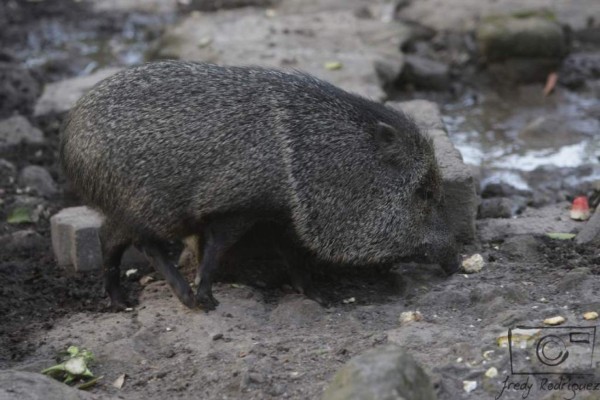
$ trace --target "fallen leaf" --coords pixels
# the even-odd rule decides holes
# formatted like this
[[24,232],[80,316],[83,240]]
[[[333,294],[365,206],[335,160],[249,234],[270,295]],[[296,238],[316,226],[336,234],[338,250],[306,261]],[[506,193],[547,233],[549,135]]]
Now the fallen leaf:
[[553,72],[548,75],[545,86],[543,92],[545,96],[547,96],[553,92],[556,86],[558,79],[558,74],[555,72]]
[[341,62],[337,61],[329,61],[324,64],[325,69],[332,71],[335,70],[340,70],[343,66],[343,64]]
[[29,209],[21,207],[15,209],[7,216],[7,223],[12,224],[28,223],[32,222],[32,220]]

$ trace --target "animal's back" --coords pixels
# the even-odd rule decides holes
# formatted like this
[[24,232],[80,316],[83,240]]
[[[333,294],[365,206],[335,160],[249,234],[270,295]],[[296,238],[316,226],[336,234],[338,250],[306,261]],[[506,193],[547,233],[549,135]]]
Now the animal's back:
[[182,222],[193,221],[196,216],[246,209],[252,212],[268,211],[286,213],[290,190],[283,158],[285,140],[280,133],[295,129],[305,134],[322,135],[326,132],[311,132],[310,125],[318,118],[333,131],[336,120],[346,123],[358,118],[355,107],[343,96],[352,96],[332,86],[304,75],[250,67],[224,67],[207,64],[169,61],[144,65],[121,72],[101,83],[80,100],[72,111],[65,125],[61,142],[61,155],[66,173],[75,187],[88,203],[136,230],[149,230],[162,237],[180,237],[188,228]]

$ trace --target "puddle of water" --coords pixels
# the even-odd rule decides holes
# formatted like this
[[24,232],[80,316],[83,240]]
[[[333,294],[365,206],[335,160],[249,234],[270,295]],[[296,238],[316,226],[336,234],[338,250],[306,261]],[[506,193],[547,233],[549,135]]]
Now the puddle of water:
[[[599,165],[600,155],[600,100],[591,93],[577,93],[560,89],[549,97],[543,95],[541,86],[533,85],[520,87],[505,93],[488,92],[476,95],[466,95],[458,102],[442,105],[445,122],[452,140],[461,153],[466,163],[496,171],[497,179],[509,183],[518,189],[526,189],[527,183],[522,179],[523,174],[539,167],[574,168],[586,165]],[[592,175],[580,179],[600,179],[600,168],[592,168]]]
[[102,26],[102,16],[85,16],[91,20],[90,25],[69,23],[56,19],[50,18],[40,20],[36,27],[29,32],[26,45],[15,53],[28,67],[35,67],[56,61],[66,60],[74,65],[72,69],[76,71],[78,75],[86,75],[100,68],[108,66],[126,66],[139,64],[145,61],[145,56],[152,42],[166,24],[174,20],[175,15],[154,15],[139,13],[131,13],[121,18],[114,18],[105,22],[109,27]]

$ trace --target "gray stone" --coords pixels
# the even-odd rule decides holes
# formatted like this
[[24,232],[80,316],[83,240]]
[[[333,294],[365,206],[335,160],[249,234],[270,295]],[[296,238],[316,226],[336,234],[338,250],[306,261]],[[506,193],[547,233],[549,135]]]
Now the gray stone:
[[557,285],[558,289],[562,291],[569,291],[578,290],[583,282],[590,279],[591,271],[589,268],[584,267],[580,267],[574,269],[570,271],[561,278]]
[[91,4],[96,11],[104,12],[107,11],[117,11],[124,12],[139,11],[151,13],[169,13],[177,11],[178,0],[94,0]]
[[511,58],[527,58],[560,59],[567,53],[566,41],[561,26],[549,16],[541,15],[534,15],[527,17],[516,17],[510,15],[487,17],[477,29],[476,35],[480,53],[487,61],[499,61]]
[[448,65],[442,63],[434,60],[416,55],[407,55],[405,58],[405,64],[401,79],[402,83],[411,84],[417,89],[434,90],[445,90],[449,88],[450,82],[449,69]]
[[51,399],[72,400],[108,400],[111,398],[104,395],[94,394],[74,388],[41,374],[30,372],[10,370],[0,371],[0,400],[12,400],[16,399],[23,400],[47,400]]
[[322,400],[363,400],[367,399],[390,400],[427,400],[436,399],[435,392],[428,376],[419,364],[414,360],[412,356],[400,347],[395,345],[388,345],[370,350],[352,359],[336,373],[331,383],[324,392]]
[[0,62],[0,118],[4,118],[12,115],[18,113],[25,115],[31,115],[35,102],[40,93],[40,85],[27,69],[18,64],[9,62]]
[[591,218],[587,221],[575,239],[576,243],[581,244],[587,244],[596,241],[600,241],[600,206],[598,206],[595,211]]
[[16,166],[12,163],[4,159],[0,159],[0,186],[6,186],[13,183],[15,181],[17,174],[17,170]]
[[40,250],[46,246],[44,238],[40,234],[30,229],[25,230],[20,230],[12,233],[6,234],[0,236],[0,248],[1,248],[8,253],[19,252],[27,252]]
[[[583,86],[586,82],[600,78],[600,54],[597,52],[591,51],[589,52],[582,52],[570,54],[562,63],[558,74],[560,83],[570,88],[574,89]],[[597,28],[599,33],[600,36],[600,28]]]
[[279,304],[272,312],[270,316],[270,322],[277,326],[292,326],[296,327],[310,325],[316,323],[323,318],[325,311],[318,303],[303,296],[299,295],[290,295],[283,299]]
[[283,14],[304,14],[319,13],[327,11],[350,11],[359,18],[379,20],[385,22],[389,22],[395,19],[396,15],[397,0],[382,0],[378,1],[368,0],[280,0],[276,8],[277,12]]
[[42,132],[37,128],[32,126],[26,118],[20,115],[16,115],[0,121],[0,148],[3,148],[20,144],[21,143],[38,144],[44,142],[44,137]]
[[510,218],[515,214],[517,210],[514,205],[510,198],[492,198],[488,199],[484,199],[482,200],[478,210],[478,218]]
[[[382,87],[397,80],[402,69],[402,55],[399,48],[408,35],[408,30],[405,26],[395,22],[384,23],[369,19],[359,18],[351,11],[335,11],[298,15],[277,15],[271,18],[255,9],[241,9],[218,12],[214,14],[194,12],[180,23],[167,31],[157,46],[156,58],[176,58],[225,64],[251,64],[282,68],[292,68],[302,70],[350,91],[378,100],[387,97]],[[334,68],[326,68],[326,63],[335,62]]]
[[582,226],[581,222],[574,221],[569,218],[569,203],[559,203],[535,209],[528,208],[520,215],[511,219],[486,219],[477,221],[477,234],[481,241],[485,242],[502,240],[508,237],[519,235],[544,235],[548,233],[558,232],[565,233],[576,233]]
[[35,105],[34,116],[39,117],[61,114],[68,111],[80,97],[93,87],[98,82],[119,71],[119,68],[106,68],[87,76],[73,78],[58,82],[49,84],[44,87],[43,93]]
[[32,165],[24,168],[19,175],[19,185],[30,188],[34,193],[40,196],[51,196],[57,193],[58,190],[54,181],[48,171],[44,168],[39,166]]
[[[77,271],[87,271],[101,268],[103,259],[98,232],[103,220],[102,215],[88,207],[83,206],[63,209],[50,219],[53,251],[59,265],[67,267],[72,267]],[[135,264],[146,261],[145,257],[131,246],[122,257],[122,265]]]
[[538,250],[539,244],[533,235],[519,235],[507,238],[501,246],[502,251],[506,253],[508,257],[511,261],[525,262],[530,263],[541,261],[541,255]]
[[102,222],[102,216],[96,212],[86,207],[75,207],[62,210],[51,218],[51,231],[53,251],[59,265],[64,266],[72,266],[78,271],[84,271],[102,268],[102,256],[100,242],[98,236],[98,230]]
[[424,1],[409,1],[401,11],[402,18],[413,21],[418,21],[423,25],[439,31],[452,31],[467,32],[476,28],[479,21],[485,17],[510,13],[526,15],[533,10],[546,10],[551,9],[557,20],[564,24],[568,25],[576,31],[587,27],[590,21],[600,21],[600,3],[596,0],[563,1],[533,0],[460,0]]
[[441,170],[448,213],[449,223],[459,240],[464,243],[472,242],[475,238],[475,218],[479,200],[476,194],[475,184],[469,167],[465,165],[460,154],[450,141],[443,124],[438,106],[434,103],[423,100],[415,100],[407,102],[390,102],[386,104],[403,111],[412,116],[420,127],[426,131],[432,137],[436,153],[437,160]]

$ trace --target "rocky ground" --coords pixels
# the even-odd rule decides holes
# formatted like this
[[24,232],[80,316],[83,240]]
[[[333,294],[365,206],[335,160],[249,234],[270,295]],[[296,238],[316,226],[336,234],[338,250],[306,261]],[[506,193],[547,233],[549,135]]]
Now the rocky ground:
[[[412,398],[432,398],[427,386],[441,399],[523,398],[527,390],[503,389],[505,381],[534,383],[528,399],[573,398],[571,389],[551,390],[542,376],[511,375],[509,350],[498,343],[516,325],[543,326],[545,318],[563,316],[568,326],[596,326],[597,322],[583,320],[584,312],[600,311],[600,256],[598,244],[549,239],[547,232],[578,233],[586,223],[569,219],[570,203],[576,195],[587,195],[593,207],[598,201],[598,154],[592,143],[598,141],[600,73],[600,6],[595,0],[554,2],[552,17],[525,23],[542,25],[552,39],[542,55],[537,48],[502,59],[496,58],[496,44],[477,33],[489,13],[523,13],[523,2],[470,0],[381,2],[299,1],[100,1],[92,2],[3,2],[0,6],[0,45],[0,257],[0,370],[0,398],[21,398],[36,391],[64,397],[76,393],[9,370],[37,372],[56,363],[57,354],[72,344],[90,349],[97,356],[91,370],[103,379],[80,398],[318,399],[344,363],[370,349],[391,349],[383,345],[398,345],[414,358],[430,379],[420,377]],[[326,302],[324,306],[295,293],[277,274],[278,261],[264,255],[243,261],[244,272],[215,285],[220,307],[209,314],[185,309],[171,294],[161,279],[145,264],[122,266],[138,270],[124,279],[133,310],[116,314],[108,309],[99,272],[77,273],[57,266],[51,248],[49,218],[64,207],[81,204],[65,182],[57,162],[58,128],[65,109],[110,67],[123,67],[145,58],[177,57],[228,63],[256,63],[304,69],[342,86],[377,99],[428,98],[444,104],[509,86],[542,91],[550,71],[559,71],[555,94],[560,100],[576,94],[584,97],[585,126],[575,124],[581,114],[567,114],[567,133],[577,128],[583,142],[591,142],[585,163],[570,169],[542,168],[524,173],[525,187],[489,178],[498,171],[473,167],[481,202],[475,242],[464,247],[464,255],[482,254],[484,265],[480,272],[444,277],[438,266],[408,263],[380,269],[328,267],[316,272],[315,284]],[[520,145],[544,141],[549,128],[540,123],[531,141],[520,136],[513,141]],[[385,371],[387,361],[378,356],[366,356],[370,371]],[[578,391],[577,398],[600,398],[600,390]],[[573,353],[573,362],[584,362],[588,353]],[[125,373],[125,384],[117,389],[112,382]],[[598,374],[586,380],[600,383]],[[543,8],[542,1],[527,8]],[[251,4],[260,8],[235,8]],[[561,29],[551,23],[556,17]]]

